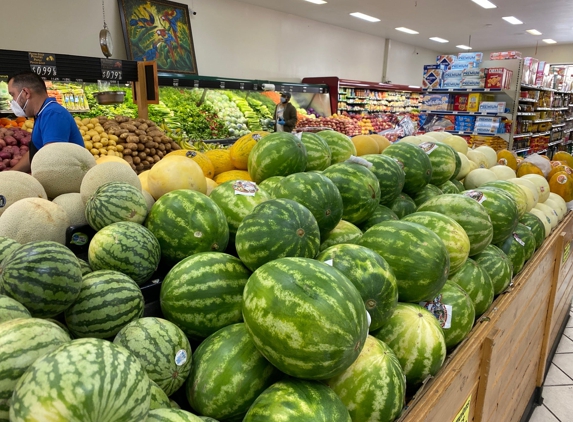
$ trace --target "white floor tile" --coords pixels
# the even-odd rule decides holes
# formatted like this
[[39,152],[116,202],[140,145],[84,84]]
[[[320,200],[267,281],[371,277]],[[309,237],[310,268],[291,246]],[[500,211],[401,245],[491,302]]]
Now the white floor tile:
[[544,386],[573,385],[573,380],[570,378],[553,363],[551,365],[544,383]]
[[564,333],[566,336],[573,340],[573,327],[567,327],[569,328],[565,328]]
[[538,406],[534,411],[530,419],[529,418],[529,422],[560,422],[543,404],[542,406]]
[[[573,380],[573,355],[569,354],[556,354],[553,359],[552,363],[560,369],[568,376]],[[572,397],[573,399],[573,394]]]
[[[562,336],[562,337],[558,346],[556,353],[573,353],[573,340],[566,336]],[[572,358],[573,360],[573,355]]]
[[556,386],[552,387],[544,387],[543,392],[544,404],[559,420],[563,422],[572,420],[573,410],[573,400],[570,399],[573,397],[573,386]]

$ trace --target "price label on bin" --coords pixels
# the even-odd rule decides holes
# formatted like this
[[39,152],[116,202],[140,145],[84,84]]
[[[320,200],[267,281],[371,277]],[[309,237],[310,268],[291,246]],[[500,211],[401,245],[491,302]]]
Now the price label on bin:
[[29,60],[31,71],[42,77],[53,77],[57,76],[57,70],[55,54],[43,53],[29,52]]
[[115,81],[123,79],[122,68],[122,61],[113,59],[101,59],[101,64],[102,80],[113,80]]

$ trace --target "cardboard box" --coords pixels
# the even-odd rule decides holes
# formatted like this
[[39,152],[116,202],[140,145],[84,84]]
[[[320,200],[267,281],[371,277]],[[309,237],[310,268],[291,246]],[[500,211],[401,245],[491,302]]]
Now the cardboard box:
[[506,102],[489,102],[485,101],[487,102],[481,102],[479,108],[479,112],[484,113],[504,113],[505,111],[506,106]]
[[445,79],[462,79],[464,70],[460,69],[456,69],[458,70],[448,70],[444,72],[443,77]]
[[460,88],[485,88],[485,79],[481,79],[465,78],[461,80]]
[[422,98],[423,109],[431,111],[449,111],[451,103],[451,98],[450,94],[425,94]]
[[485,88],[494,89],[510,89],[511,84],[511,80],[513,72],[511,70],[504,68],[488,68],[487,71],[487,75],[486,79]]
[[444,89],[459,89],[461,86],[462,79],[454,78],[452,79],[447,79],[442,81],[441,88]]
[[468,102],[468,95],[466,94],[461,94],[459,95],[455,95],[454,99],[453,110],[456,111],[469,111],[467,110]]
[[462,70],[462,76],[460,76],[464,79],[485,79],[487,71],[487,69],[485,68],[467,68],[469,69]]
[[444,66],[436,64],[437,65],[424,65],[424,70],[422,84],[422,88],[427,89],[437,89],[441,87],[442,77],[443,79]]
[[461,116],[459,115],[455,117],[454,130],[461,131],[473,131],[475,123],[476,117],[474,116]]
[[513,51],[508,51],[491,53],[490,56],[490,60],[501,60],[514,59],[518,59],[522,57],[522,56],[521,52],[512,50]]
[[455,55],[438,55],[437,58],[436,63],[445,67],[445,70],[450,70],[452,65],[457,60],[457,56]]
[[494,134],[498,133],[501,120],[501,118],[497,117],[490,117],[481,116],[477,117],[474,129],[477,133],[483,133]]
[[479,106],[481,103],[483,98],[483,94],[479,93],[472,93],[468,95],[468,99],[467,110],[469,112],[478,112],[479,110]]
[[526,84],[535,85],[536,81],[536,77],[539,63],[538,59],[530,57],[526,57],[524,60],[523,66],[522,79],[522,83]]
[[543,61],[539,61],[538,66],[537,72],[536,73],[536,77],[534,85],[539,86],[544,86],[544,79],[549,76],[550,66],[549,62]]
[[470,62],[481,63],[483,60],[483,53],[479,52],[467,52],[463,53],[459,53],[458,56],[457,60],[460,61]]
[[479,63],[478,63],[471,61],[457,61],[451,66],[451,70],[464,70],[470,68],[479,67]]

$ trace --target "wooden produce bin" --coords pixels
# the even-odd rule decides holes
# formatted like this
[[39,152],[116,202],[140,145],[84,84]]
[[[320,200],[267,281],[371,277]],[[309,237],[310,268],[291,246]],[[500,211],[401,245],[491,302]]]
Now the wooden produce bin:
[[444,365],[435,377],[429,380],[408,404],[399,421],[404,422],[466,421],[485,422],[508,422],[519,421],[528,416],[532,404],[539,401],[548,363],[556,346],[568,318],[573,292],[573,258],[569,252],[573,238],[573,213],[569,213],[514,280],[512,287],[498,297],[487,312],[481,317],[468,337],[447,359]]

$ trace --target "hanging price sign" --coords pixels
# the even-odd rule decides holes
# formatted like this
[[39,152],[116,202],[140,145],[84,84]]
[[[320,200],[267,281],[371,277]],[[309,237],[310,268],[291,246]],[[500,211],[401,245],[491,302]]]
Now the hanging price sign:
[[106,59],[101,59],[101,64],[102,80],[113,80],[115,81],[122,80],[123,77],[122,72],[122,60]]
[[57,75],[56,59],[54,54],[46,53],[41,53],[29,52],[29,60],[31,71],[42,77],[56,77]]

